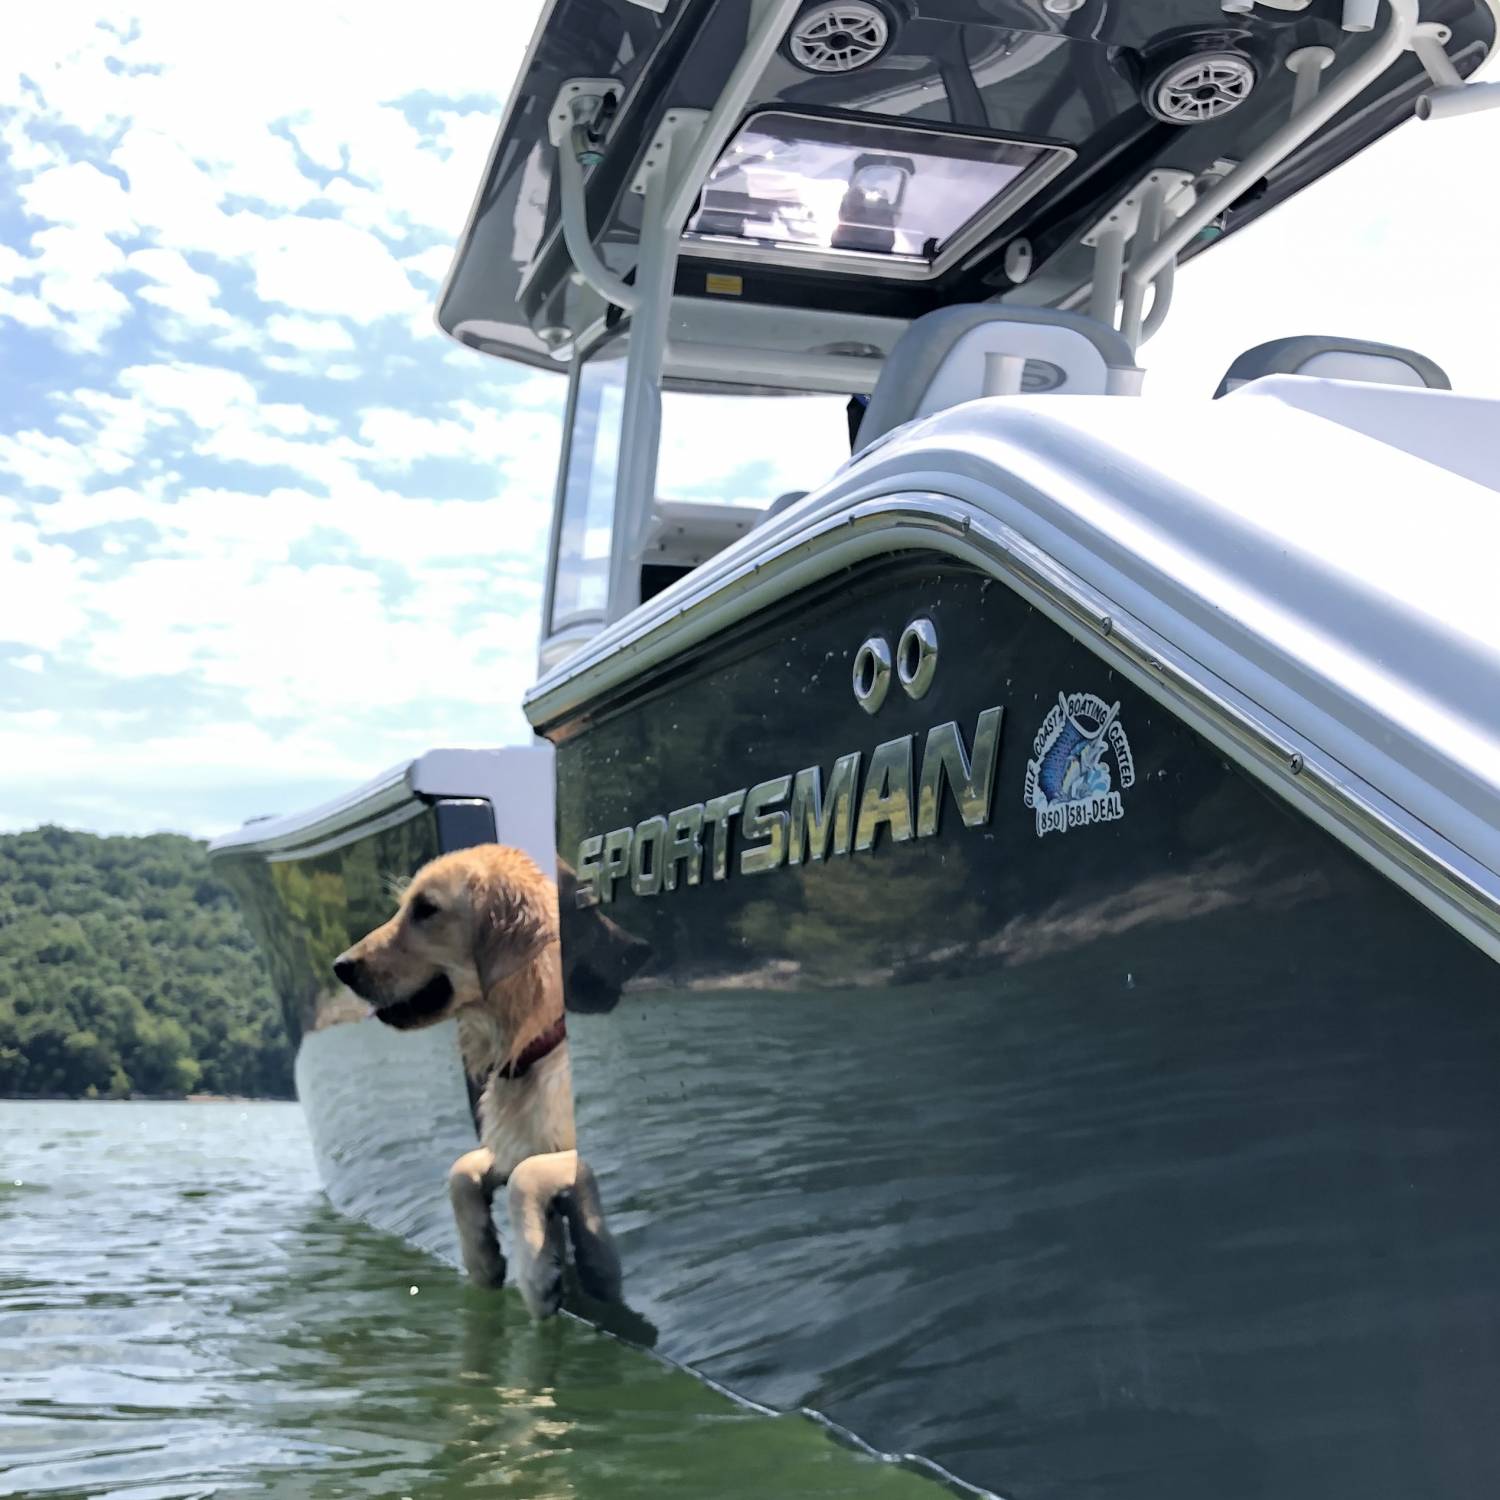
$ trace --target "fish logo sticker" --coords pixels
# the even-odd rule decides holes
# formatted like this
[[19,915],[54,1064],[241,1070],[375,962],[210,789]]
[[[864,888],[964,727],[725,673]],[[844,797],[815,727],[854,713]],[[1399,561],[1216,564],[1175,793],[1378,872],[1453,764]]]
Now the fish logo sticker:
[[1033,758],[1027,761],[1024,803],[1035,811],[1037,837],[1117,820],[1125,816],[1121,793],[1135,784],[1135,768],[1127,736],[1119,720],[1119,703],[1107,704],[1095,694],[1061,694],[1033,740]]

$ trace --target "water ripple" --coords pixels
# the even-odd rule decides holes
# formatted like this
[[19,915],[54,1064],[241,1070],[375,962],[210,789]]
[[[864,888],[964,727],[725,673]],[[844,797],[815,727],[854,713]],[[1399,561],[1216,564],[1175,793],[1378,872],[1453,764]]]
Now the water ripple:
[[695,1379],[572,1321],[530,1324],[514,1294],[479,1294],[427,1254],[334,1215],[322,1198],[295,1105],[33,1104],[0,1102],[0,1497],[192,1500],[213,1496],[459,1497],[500,1492],[526,1500],[784,1496],[930,1500],[937,1488],[923,1478],[848,1451],[802,1418],[768,1418],[735,1405]]

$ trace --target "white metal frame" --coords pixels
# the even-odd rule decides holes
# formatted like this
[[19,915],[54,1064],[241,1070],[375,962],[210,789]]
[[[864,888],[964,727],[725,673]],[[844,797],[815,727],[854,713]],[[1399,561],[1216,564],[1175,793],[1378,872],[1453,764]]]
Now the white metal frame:
[[1315,96],[1205,193],[1126,268],[1122,285],[1124,308],[1120,330],[1134,348],[1140,343],[1143,330],[1141,311],[1148,286],[1199,232],[1233,204],[1252,185],[1293,152],[1385,72],[1402,56],[1409,46],[1418,21],[1418,0],[1384,0],[1390,16],[1383,36],[1357,62],[1319,89]]
[[421,815],[433,801],[455,798],[486,800],[493,808],[499,837],[524,848],[546,868],[552,862],[551,818],[552,746],[540,739],[496,749],[436,749],[390,768],[366,783],[334,799],[294,814],[253,821],[210,842],[210,853],[252,853],[272,863],[310,858]]
[[[1172,191],[1165,172],[1152,173],[1085,237],[1096,249],[1092,286],[1070,302],[1088,300],[1090,315],[1119,329],[1135,350],[1159,329],[1169,309],[1177,260],[1187,245],[1256,182],[1286,158],[1386,72],[1407,50],[1415,52],[1435,86],[1418,97],[1414,110],[1418,119],[1435,119],[1500,106],[1500,84],[1465,83],[1445,50],[1449,28],[1419,21],[1419,0],[1382,0],[1390,12],[1384,33],[1359,61],[1324,84],[1321,58],[1302,57],[1290,117],[1263,144],[1187,203]],[[1346,24],[1347,30],[1372,30],[1381,0],[1350,0],[1358,6],[1357,24]],[[1156,290],[1149,313],[1145,312],[1147,291]]]
[[751,0],[745,47],[710,114],[687,110],[669,111],[657,136],[648,144],[632,185],[645,197],[635,283],[629,286],[602,264],[587,229],[581,156],[586,154],[577,121],[579,105],[604,96],[611,80],[574,80],[564,88],[552,127],[558,150],[564,236],[576,270],[597,292],[632,314],[610,567],[609,618],[614,620],[639,604],[639,570],[654,487],[660,432],[660,390],[667,344],[667,329],[682,233],[705,175],[738,124],[755,87],[799,9],[802,0]]
[[[645,196],[635,282],[628,284],[604,264],[588,232],[583,164],[593,151],[583,127],[586,112],[620,88],[612,79],[573,79],[564,85],[552,115],[552,137],[557,146],[564,238],[581,279],[629,315],[629,347],[609,571],[607,625],[639,605],[639,578],[653,505],[661,423],[661,385],[668,362],[698,377],[748,384],[792,380],[811,389],[871,390],[879,372],[876,362],[828,356],[769,356],[668,341],[667,331],[684,229],[706,174],[741,121],[755,86],[800,8],[800,0],[751,0],[745,48],[712,111],[670,110],[636,166],[631,188]],[[1177,258],[1197,234],[1388,70],[1408,50],[1416,51],[1436,87],[1420,100],[1418,114],[1428,119],[1500,102],[1491,85],[1464,84],[1444,49],[1447,28],[1419,24],[1419,0],[1349,0],[1357,14],[1345,29],[1373,29],[1382,2],[1389,13],[1384,32],[1360,59],[1325,82],[1321,69],[1300,72],[1291,115],[1261,146],[1198,191],[1184,193],[1180,173],[1153,171],[1090,231],[1096,260],[1088,307],[1097,320],[1120,329],[1134,351],[1162,325],[1170,308]],[[544,605],[550,611],[556,564],[556,534]],[[752,260],[754,247],[727,247],[739,260]],[[580,339],[574,366],[587,356]],[[694,255],[711,247],[695,243]]]

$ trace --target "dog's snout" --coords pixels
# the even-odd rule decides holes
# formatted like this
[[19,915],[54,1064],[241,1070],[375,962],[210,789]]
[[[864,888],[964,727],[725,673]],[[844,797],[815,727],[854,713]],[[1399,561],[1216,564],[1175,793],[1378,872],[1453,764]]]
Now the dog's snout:
[[363,970],[363,962],[345,955],[336,960],[333,965],[333,972],[338,981],[355,992],[360,993]]

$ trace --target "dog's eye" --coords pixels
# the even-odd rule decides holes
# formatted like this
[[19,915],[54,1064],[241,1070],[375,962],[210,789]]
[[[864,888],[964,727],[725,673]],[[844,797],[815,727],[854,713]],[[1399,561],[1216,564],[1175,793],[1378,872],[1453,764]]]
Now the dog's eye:
[[420,922],[425,921],[438,914],[439,908],[426,895],[419,895],[411,903],[410,912],[414,921]]

